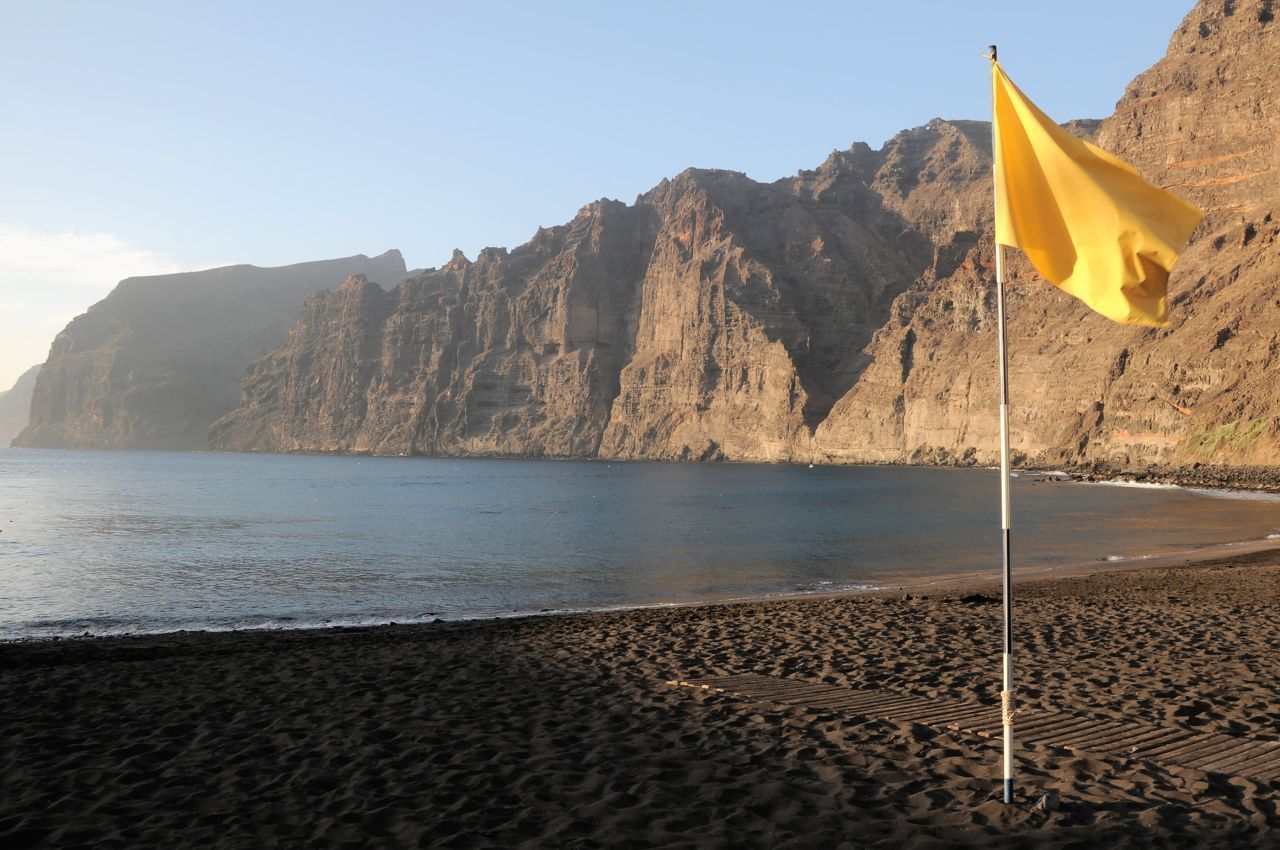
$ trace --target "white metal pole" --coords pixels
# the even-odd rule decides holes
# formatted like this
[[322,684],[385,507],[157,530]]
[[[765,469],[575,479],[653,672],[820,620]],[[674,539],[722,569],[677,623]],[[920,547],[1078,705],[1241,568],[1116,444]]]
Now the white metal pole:
[[998,342],[1000,365],[1000,456],[1003,586],[1003,634],[1001,707],[1003,724],[1004,758],[1004,803],[1013,802],[1014,693],[1012,657],[1012,573],[1010,543],[1011,527],[1008,410],[1008,385],[1003,266],[1003,247],[996,245],[998,325]]
[[[998,329],[1000,463],[1003,599],[1002,683],[1001,706],[1003,729],[1003,802],[1013,803],[1014,697],[1012,657],[1012,575],[1010,541],[1011,523],[1010,494],[1010,465],[1008,399],[1008,362],[1006,340],[1004,254],[1003,245],[995,243],[995,269],[997,296]],[[993,213],[998,216],[999,202],[998,171],[993,162],[993,189],[996,201]],[[996,150],[995,123],[994,118],[995,76],[993,64],[993,156]],[[993,63],[997,60],[997,46],[991,45],[990,56]]]

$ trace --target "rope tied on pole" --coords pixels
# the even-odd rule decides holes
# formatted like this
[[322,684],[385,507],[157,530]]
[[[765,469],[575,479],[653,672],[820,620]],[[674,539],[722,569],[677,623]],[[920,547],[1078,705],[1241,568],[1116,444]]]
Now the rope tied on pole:
[[1015,706],[1015,699],[1016,689],[1010,689],[1001,691],[1001,710],[1002,724],[1005,726],[1012,726],[1016,715],[1018,711]]

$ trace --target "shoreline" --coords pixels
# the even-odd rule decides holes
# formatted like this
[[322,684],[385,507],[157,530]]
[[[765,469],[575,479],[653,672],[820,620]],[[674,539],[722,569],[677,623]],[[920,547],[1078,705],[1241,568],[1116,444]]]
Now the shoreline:
[[[76,452],[127,452],[258,457],[262,456],[454,461],[478,460],[493,461],[586,462],[615,464],[742,465],[859,468],[991,469],[998,467],[977,463],[915,463],[907,461],[862,461],[844,462],[828,459],[819,462],[800,459],[776,460],[721,460],[707,461],[673,458],[627,458],[596,456],[444,455],[408,454],[382,454],[352,451],[227,451],[215,449],[116,448],[7,446],[0,450]],[[1198,462],[1185,466],[1150,466],[1131,468],[1094,460],[1089,463],[1048,465],[1033,463],[1013,467],[1012,473],[1052,475],[1056,473],[1082,483],[1153,483],[1183,488],[1280,494],[1280,466],[1206,464]]]
[[[136,631],[115,633],[30,636],[0,639],[0,654],[8,647],[86,643],[106,641],[230,635],[311,634],[334,634],[369,630],[415,628],[463,624],[496,626],[507,623],[556,618],[569,618],[673,610],[694,610],[719,607],[824,600],[854,599],[915,593],[924,596],[988,588],[1002,581],[998,568],[919,576],[906,576],[854,589],[785,592],[680,601],[594,607],[531,610],[448,618],[433,614],[431,619],[344,621],[326,624],[303,622],[295,626],[282,623],[259,626]],[[1015,583],[1051,581],[1055,579],[1181,568],[1280,550],[1280,537],[1204,545],[1191,549],[1127,557],[1117,560],[1099,560],[1015,568]]]

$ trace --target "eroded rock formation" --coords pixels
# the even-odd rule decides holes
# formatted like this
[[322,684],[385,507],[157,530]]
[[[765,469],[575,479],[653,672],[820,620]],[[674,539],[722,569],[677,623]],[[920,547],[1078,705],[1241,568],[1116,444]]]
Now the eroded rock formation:
[[240,408],[214,426],[210,439],[215,448],[547,456],[784,459],[856,379],[863,364],[861,350],[883,322],[892,297],[931,261],[927,243],[868,190],[850,158],[835,157],[819,170],[766,186],[731,172],[689,170],[627,205],[607,200],[588,205],[570,224],[545,230],[512,252],[488,248],[472,263],[458,252],[447,266],[412,277],[390,292],[353,277],[336,292],[313,295],[285,345],[251,367]]
[[350,274],[362,273],[392,283],[406,273],[401,255],[393,250],[373,259],[363,256],[270,268],[240,265],[182,274],[125,279],[107,297],[71,322],[55,339],[35,386],[28,424],[13,445],[36,447],[206,449],[210,423],[237,406],[240,382],[249,363],[279,345],[308,292],[338,285]]
[[41,366],[37,365],[25,371],[10,389],[0,393],[0,447],[7,447],[26,425],[29,417],[31,398]]
[[[1178,28],[1163,59],[1131,83],[1113,115],[1097,129],[1097,143],[1134,163],[1147,177],[1202,206],[1207,214],[1171,278],[1171,327],[1158,330],[1112,324],[1054,289],[1014,258],[1009,315],[1012,439],[1015,454],[1042,464],[1078,465],[1098,462],[1129,469],[1151,465],[1280,463],[1280,382],[1275,377],[1280,301],[1280,92],[1270,65],[1280,53],[1280,25],[1274,21],[1271,2],[1201,2]],[[994,343],[990,243],[983,238],[951,275],[938,265],[903,293],[869,350],[873,363],[818,430],[815,441],[819,457],[846,461],[993,462],[996,450]],[[989,206],[972,223],[981,234],[990,233]]]

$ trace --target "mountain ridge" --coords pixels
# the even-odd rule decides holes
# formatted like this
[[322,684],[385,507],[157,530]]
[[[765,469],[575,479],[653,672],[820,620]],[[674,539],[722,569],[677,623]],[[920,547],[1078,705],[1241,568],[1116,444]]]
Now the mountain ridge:
[[[471,261],[458,250],[445,265],[375,282],[355,271],[341,286],[308,295],[278,347],[247,364],[239,394],[209,429],[209,447],[226,450],[865,463],[989,464],[996,454],[994,305],[989,123],[936,119],[896,135],[876,150],[860,142],[793,176],[762,184],[732,170],[687,169],[626,203],[602,198],[515,248],[485,248]],[[1268,70],[1280,43],[1266,0],[1201,0],[1173,33],[1165,56],[1130,83],[1111,117],[1063,125],[1134,163],[1151,181],[1176,189],[1208,212],[1170,279],[1173,325],[1157,330],[1111,324],[1039,278],[1017,251],[1007,256],[1013,449],[1019,463],[1107,470],[1254,468],[1280,463],[1280,393],[1266,376],[1280,355],[1272,329],[1280,315],[1277,254],[1280,90]]]

